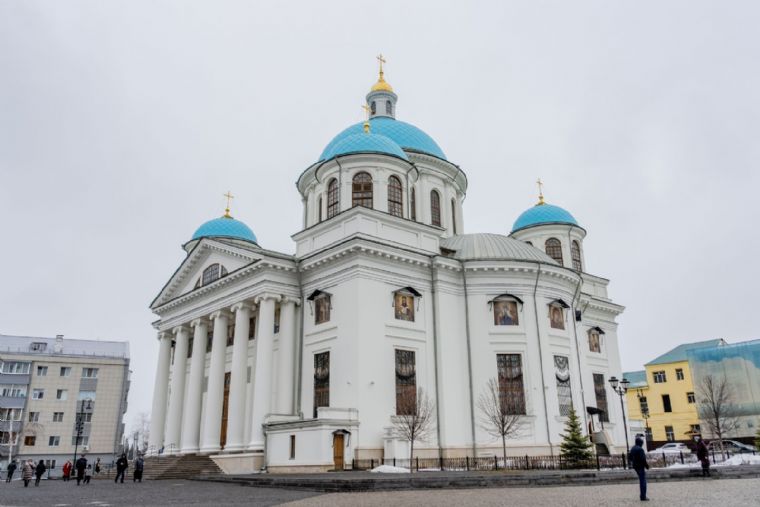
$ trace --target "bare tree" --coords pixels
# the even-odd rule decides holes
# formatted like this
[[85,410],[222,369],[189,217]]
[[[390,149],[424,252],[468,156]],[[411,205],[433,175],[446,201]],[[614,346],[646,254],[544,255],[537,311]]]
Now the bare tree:
[[143,455],[148,450],[148,446],[150,430],[150,418],[148,412],[139,412],[134,418],[132,426],[132,434],[137,436],[136,441],[132,442]]
[[397,408],[397,415],[392,418],[392,423],[397,433],[410,443],[410,471],[412,470],[411,461],[413,457],[415,441],[423,441],[435,426],[434,404],[421,387],[417,390],[406,389],[398,393],[396,398]]
[[739,428],[738,412],[734,403],[734,390],[724,374],[720,379],[710,375],[705,376],[698,385],[699,395],[698,406],[700,419],[704,421],[711,434],[718,437],[722,454],[724,450],[723,437]]
[[524,427],[525,422],[524,415],[515,413],[514,408],[500,392],[499,383],[497,378],[490,378],[487,383],[477,402],[477,406],[480,412],[479,422],[481,427],[491,435],[495,437],[500,437],[502,441],[503,453],[504,458],[506,459],[506,439],[512,437],[518,436]]

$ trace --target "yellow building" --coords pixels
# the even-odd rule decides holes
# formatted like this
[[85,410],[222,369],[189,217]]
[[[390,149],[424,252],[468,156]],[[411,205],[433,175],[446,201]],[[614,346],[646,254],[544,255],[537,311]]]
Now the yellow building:
[[624,377],[630,381],[629,389],[626,396],[629,418],[633,420],[645,420],[648,435],[647,440],[656,443],[664,441],[686,441],[691,439],[694,433],[701,433],[693,381],[686,353],[694,348],[711,347],[724,344],[722,339],[711,340],[680,345],[646,364],[644,371],[640,371],[624,373]]

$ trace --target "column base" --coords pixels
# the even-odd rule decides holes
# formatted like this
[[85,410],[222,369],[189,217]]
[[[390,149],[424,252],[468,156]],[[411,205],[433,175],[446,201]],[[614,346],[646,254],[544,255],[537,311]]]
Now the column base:
[[219,467],[225,474],[248,474],[261,473],[262,469],[265,465],[265,456],[261,453],[242,453],[229,455],[225,454],[213,455],[209,456]]
[[211,446],[201,447],[198,452],[198,453],[203,454],[213,454],[218,453],[221,451],[221,447],[218,445],[214,446]]
[[265,443],[263,442],[251,442],[246,446],[246,450],[250,452],[259,452],[263,453],[265,448]]
[[222,452],[225,453],[241,452],[246,450],[246,446],[245,445],[241,443],[242,444],[230,444],[226,445]]
[[199,448],[197,447],[185,447],[180,450],[180,454],[185,455],[193,454],[197,454],[199,452]]

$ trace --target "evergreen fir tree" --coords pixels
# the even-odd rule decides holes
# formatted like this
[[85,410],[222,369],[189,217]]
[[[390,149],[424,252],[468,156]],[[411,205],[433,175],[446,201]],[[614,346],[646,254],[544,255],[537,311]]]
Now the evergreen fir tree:
[[579,418],[572,407],[568,419],[565,426],[565,433],[561,435],[563,438],[561,445],[561,456],[564,462],[570,466],[578,466],[590,461],[593,457],[592,444],[587,437],[583,435]]

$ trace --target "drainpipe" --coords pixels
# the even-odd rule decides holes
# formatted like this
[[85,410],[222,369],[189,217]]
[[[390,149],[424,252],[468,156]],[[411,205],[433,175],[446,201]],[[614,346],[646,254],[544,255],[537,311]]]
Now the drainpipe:
[[547,438],[550,448],[550,455],[553,456],[553,445],[551,441],[551,436],[548,415],[548,407],[546,397],[546,387],[544,373],[543,358],[541,342],[541,337],[537,306],[537,288],[541,271],[541,264],[537,262],[537,271],[533,294],[534,312],[537,335],[537,340],[539,351],[539,363],[540,369],[543,405],[545,410],[545,422],[547,434]]
[[466,337],[467,350],[468,370],[468,377],[470,400],[470,411],[471,433],[473,458],[477,457],[476,439],[475,432],[474,397],[473,385],[472,364],[471,342],[470,333],[469,310],[468,287],[465,267],[464,262],[460,259],[460,264],[462,267],[463,281],[465,304],[465,315]]
[[430,270],[431,292],[433,344],[434,354],[435,400],[436,398],[436,428],[438,449],[439,459],[443,459],[441,440],[439,385],[438,350],[437,321],[437,313],[438,295],[436,290],[435,261],[438,255],[430,255]]

